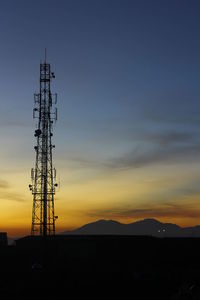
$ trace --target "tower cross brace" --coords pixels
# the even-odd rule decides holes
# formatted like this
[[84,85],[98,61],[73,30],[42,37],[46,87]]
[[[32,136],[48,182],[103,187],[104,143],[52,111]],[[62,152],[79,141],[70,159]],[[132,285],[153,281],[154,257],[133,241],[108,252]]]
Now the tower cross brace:
[[56,146],[52,144],[53,126],[57,119],[57,110],[56,106],[57,100],[57,94],[51,94],[51,80],[56,77],[53,72],[52,73],[50,64],[46,62],[46,54],[45,56],[45,62],[40,64],[40,92],[34,95],[34,101],[33,118],[37,120],[36,129],[34,135],[36,139],[36,145],[34,148],[36,153],[35,168],[31,168],[31,176],[32,184],[28,185],[32,192],[33,198],[32,220],[31,235],[39,235],[44,236],[51,235],[55,235],[55,221],[57,218],[54,211],[54,202],[55,190],[57,186],[56,179],[56,170],[53,166],[52,151]]

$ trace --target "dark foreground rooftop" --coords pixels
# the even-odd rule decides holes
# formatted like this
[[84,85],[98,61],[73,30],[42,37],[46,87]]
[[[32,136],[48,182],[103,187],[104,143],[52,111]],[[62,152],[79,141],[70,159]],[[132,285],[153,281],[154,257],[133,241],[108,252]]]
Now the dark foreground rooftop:
[[68,299],[71,292],[75,295],[81,291],[82,295],[96,299],[97,295],[105,298],[105,294],[113,297],[121,294],[124,298],[126,293],[131,293],[133,299],[184,299],[200,299],[200,238],[155,238],[146,236],[74,236],[69,236],[58,236],[44,240],[38,237],[27,237],[17,240],[16,246],[8,247],[0,247],[1,261],[0,276],[0,293],[4,298],[12,296],[16,298],[37,299],[47,298]]

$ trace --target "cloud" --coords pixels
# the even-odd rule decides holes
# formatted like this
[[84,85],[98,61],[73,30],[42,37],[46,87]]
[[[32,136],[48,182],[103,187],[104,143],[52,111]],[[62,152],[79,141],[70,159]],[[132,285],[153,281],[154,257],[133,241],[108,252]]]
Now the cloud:
[[8,182],[9,181],[1,180],[0,181],[0,189],[8,189],[10,186]]
[[146,131],[133,135],[133,145],[131,150],[128,146],[129,150],[123,154],[114,156],[117,151],[117,146],[114,150],[116,151],[110,157],[106,157],[106,153],[101,157],[92,152],[90,156],[86,153],[69,153],[65,156],[59,158],[62,160],[65,159],[68,163],[69,166],[75,169],[91,169],[100,170],[104,172],[111,170],[119,170],[135,168],[139,168],[155,164],[171,163],[176,164],[176,163],[189,162],[197,160],[200,160],[200,141],[198,135],[194,132],[186,132],[173,130],[169,131],[155,132]]
[[90,217],[103,218],[111,218],[122,219],[149,218],[155,218],[164,217],[175,218],[179,217],[184,218],[199,218],[200,212],[200,208],[194,207],[187,204],[181,206],[181,205],[174,204],[170,203],[170,204],[165,203],[164,205],[158,206],[154,206],[148,205],[147,204],[145,208],[127,208],[103,209],[89,211],[87,215]]
[[165,147],[156,148],[152,150],[146,150],[146,148],[144,152],[142,148],[138,148],[132,151],[117,158],[112,159],[108,165],[111,168],[117,169],[138,168],[143,167],[154,164],[171,163],[179,163],[183,162],[185,163],[193,161],[200,159],[200,144],[196,145],[178,146],[169,147],[165,148]]
[[145,140],[145,144],[140,143],[132,150],[119,157],[114,158],[107,164],[112,168],[118,169],[137,168],[142,167],[154,164],[163,163],[172,163],[189,162],[194,161],[200,159],[200,142],[195,134],[173,131],[163,133],[155,134],[149,134],[144,137],[140,138]]
[[25,200],[25,198],[20,194],[12,192],[1,192],[0,195],[0,199],[6,201],[22,202],[26,201]]
[[177,185],[162,189],[154,192],[149,191],[149,193],[145,195],[138,198],[133,197],[121,199],[120,203],[117,206],[115,202],[105,208],[93,209],[88,211],[87,214],[89,217],[96,218],[108,218],[125,219],[148,218],[199,218],[200,214],[200,206],[199,202],[200,192],[200,187],[199,182],[195,176],[185,182],[177,183]]
[[24,202],[25,200],[25,199],[21,194],[15,193],[11,191],[10,190],[10,183],[8,181],[4,180],[0,180],[0,191],[1,189],[0,195],[0,199],[3,200],[13,201],[20,202]]

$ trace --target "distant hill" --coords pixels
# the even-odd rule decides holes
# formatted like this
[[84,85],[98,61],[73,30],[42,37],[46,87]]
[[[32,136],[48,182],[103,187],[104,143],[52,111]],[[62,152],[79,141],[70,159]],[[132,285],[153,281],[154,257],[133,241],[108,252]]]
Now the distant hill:
[[75,230],[71,231],[62,232],[61,234],[68,235],[148,235],[158,237],[200,237],[200,226],[188,227],[184,228],[179,226],[175,224],[167,223],[162,223],[155,219],[145,219],[139,221],[127,224],[123,224],[116,221],[110,220],[100,220],[85,225]]

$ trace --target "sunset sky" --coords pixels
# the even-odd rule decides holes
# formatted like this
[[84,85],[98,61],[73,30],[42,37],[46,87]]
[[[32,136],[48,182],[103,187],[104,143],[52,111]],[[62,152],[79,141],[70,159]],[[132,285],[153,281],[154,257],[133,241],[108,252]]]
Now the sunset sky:
[[28,188],[30,181],[30,169],[34,166],[35,156],[34,148],[35,140],[34,136],[35,122],[32,118],[33,94],[39,90],[39,65],[44,56],[44,48],[47,47],[47,57],[57,78],[52,83],[52,92],[58,92],[58,120],[54,133],[54,142],[56,146],[54,154],[54,162],[60,182],[60,188],[56,195],[55,206],[56,213],[59,217],[57,221],[57,232],[74,228],[89,222],[100,219],[113,219],[126,223],[145,218],[156,218],[161,221],[172,222],[185,226],[200,224],[200,17],[200,2],[193,0],[120,0],[0,0],[0,141],[0,231],[7,231],[10,236],[19,236],[30,233],[32,206],[32,196]]

